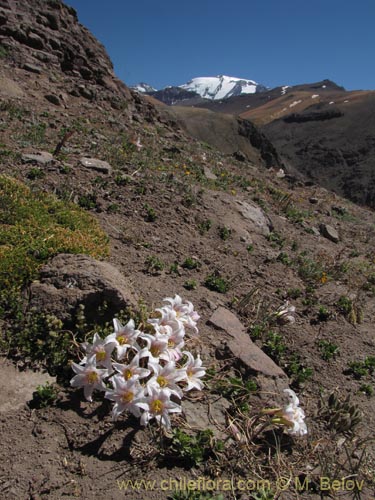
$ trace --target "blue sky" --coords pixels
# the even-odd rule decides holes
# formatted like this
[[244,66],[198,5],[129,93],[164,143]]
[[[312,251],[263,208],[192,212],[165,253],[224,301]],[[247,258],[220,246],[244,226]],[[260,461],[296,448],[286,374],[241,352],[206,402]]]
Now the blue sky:
[[129,85],[143,81],[159,89],[165,86],[182,84],[197,76],[213,76],[221,74],[251,79],[270,87],[289,84],[309,83],[328,78],[348,89],[375,89],[375,0],[283,0],[186,0],[182,2],[174,0],[65,0],[77,10],[79,20],[104,44],[114,64],[116,75]]

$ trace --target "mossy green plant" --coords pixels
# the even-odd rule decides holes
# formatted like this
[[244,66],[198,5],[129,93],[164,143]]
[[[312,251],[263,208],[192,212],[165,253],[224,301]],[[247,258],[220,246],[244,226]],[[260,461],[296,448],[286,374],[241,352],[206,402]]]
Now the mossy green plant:
[[0,289],[7,289],[24,285],[28,281],[35,278],[40,265],[58,253],[83,253],[98,258],[109,254],[108,238],[92,216],[72,203],[63,203],[53,196],[43,192],[33,192],[23,183],[11,177],[0,175]]

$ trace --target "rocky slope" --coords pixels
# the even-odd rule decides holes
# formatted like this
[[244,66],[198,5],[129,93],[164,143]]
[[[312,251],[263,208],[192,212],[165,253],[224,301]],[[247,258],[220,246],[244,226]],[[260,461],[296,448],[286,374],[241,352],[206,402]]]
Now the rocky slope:
[[[162,500],[168,495],[181,495],[172,483],[166,494],[159,479],[234,479],[230,492],[218,487],[224,498],[260,496],[262,483],[244,493],[238,479],[268,478],[268,497],[315,499],[324,495],[319,478],[343,479],[344,495],[348,476],[358,478],[363,499],[374,497],[372,431],[374,424],[374,356],[373,319],[375,311],[374,229],[372,212],[352,204],[329,191],[287,175],[277,168],[267,168],[260,144],[247,145],[260,138],[248,122],[229,120],[225,127],[242,124],[249,156],[224,152],[189,135],[187,121],[168,115],[117,81],[102,47],[76,21],[73,11],[58,2],[1,2],[2,23],[0,133],[0,328],[3,354],[12,358],[23,371],[44,367],[60,377],[56,392],[45,386],[31,402],[29,387],[10,402],[9,364],[0,365],[0,430],[1,434],[0,489],[4,499],[118,498]],[[83,392],[62,384],[72,376],[69,363],[79,357],[77,343],[90,339],[94,331],[107,335],[114,327],[104,323],[124,308],[144,326],[145,313],[176,292],[192,302],[199,314],[199,336],[188,339],[187,347],[200,355],[208,371],[203,392],[193,393],[183,401],[184,414],[173,420],[174,433],[159,434],[157,426],[140,427],[137,419],[125,414],[113,423],[109,407],[98,395],[91,404],[83,399]],[[299,438],[286,433],[288,428],[272,423],[264,408],[284,407],[283,388],[294,388],[306,413],[308,434]],[[42,48],[29,47],[34,32],[51,51],[50,29],[65,49],[51,61],[40,61]],[[41,269],[21,290],[14,286],[3,256],[14,266],[14,276],[31,276],[18,252]],[[74,44],[89,47],[99,55],[68,67],[63,63]],[[77,254],[72,241],[86,245],[93,239],[107,263]],[[311,488],[300,491],[295,480],[282,492],[279,477],[309,478]],[[84,227],[71,217],[71,212],[99,224],[107,236]],[[53,12],[60,30],[45,27],[38,21]],[[295,308],[294,321],[279,313],[287,300]],[[63,254],[55,239],[63,233],[72,251]],[[122,480],[156,480],[146,492],[145,482],[132,486]],[[23,378],[14,376],[12,392],[23,386]],[[79,71],[83,66],[91,69],[89,80]],[[17,28],[30,38],[13,33]]]

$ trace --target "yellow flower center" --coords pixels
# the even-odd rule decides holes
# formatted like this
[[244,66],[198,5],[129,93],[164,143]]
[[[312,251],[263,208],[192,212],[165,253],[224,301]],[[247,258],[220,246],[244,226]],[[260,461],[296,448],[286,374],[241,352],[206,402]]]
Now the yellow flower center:
[[163,404],[161,400],[157,399],[152,402],[150,406],[151,410],[154,414],[158,414],[162,413],[163,408]]
[[175,343],[174,340],[170,339],[168,341],[168,348],[173,348],[175,347]]
[[159,348],[156,346],[152,346],[150,350],[151,354],[155,357],[158,357],[160,354],[160,348]]
[[130,391],[126,392],[121,396],[121,401],[124,403],[130,403],[134,398],[134,393]]
[[119,336],[118,335],[117,340],[120,345],[123,345],[127,343],[128,341],[128,339],[124,336]]
[[191,378],[192,377],[194,372],[193,371],[192,369],[187,369],[186,373],[188,378]]
[[123,371],[123,376],[125,380],[129,380],[132,376],[132,371],[128,368]]
[[160,387],[166,387],[168,384],[168,382],[166,378],[160,375],[157,377],[157,381]]
[[106,358],[106,353],[103,349],[103,351],[100,351],[96,352],[96,360],[99,362],[104,361]]
[[91,371],[87,376],[87,380],[88,384],[93,384],[97,382],[99,378],[97,373],[95,371]]

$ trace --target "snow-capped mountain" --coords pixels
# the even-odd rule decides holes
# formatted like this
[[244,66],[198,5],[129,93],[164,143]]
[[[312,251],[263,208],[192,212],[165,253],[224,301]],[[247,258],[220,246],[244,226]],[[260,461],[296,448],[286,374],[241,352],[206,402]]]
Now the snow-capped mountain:
[[244,79],[223,75],[219,75],[214,77],[197,77],[182,85],[176,86],[168,86],[160,90],[156,90],[146,83],[140,83],[130,88],[139,92],[148,94],[169,105],[174,105],[182,103],[185,105],[193,105],[197,104],[199,100],[212,101],[219,101],[227,99],[231,97],[247,94],[252,94],[267,91],[267,87],[252,80]]
[[149,84],[142,82],[141,82],[131,87],[132,89],[137,91],[141,93],[147,93],[156,92],[156,89],[149,85]]
[[251,94],[267,90],[266,87],[252,80],[243,79],[224,75],[219,75],[215,77],[202,77],[194,78],[187,83],[179,86],[180,88],[198,93],[202,98],[214,100],[219,100],[226,99],[233,96],[237,96],[243,94]]

